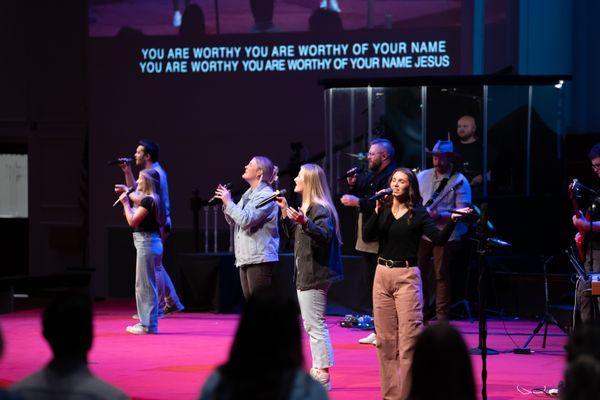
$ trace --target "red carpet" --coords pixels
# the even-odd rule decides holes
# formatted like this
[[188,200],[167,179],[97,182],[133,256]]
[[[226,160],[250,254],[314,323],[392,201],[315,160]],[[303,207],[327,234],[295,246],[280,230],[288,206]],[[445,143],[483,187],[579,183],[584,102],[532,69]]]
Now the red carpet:
[[[130,317],[135,311],[133,303],[111,301],[97,303],[96,310],[94,347],[90,355],[91,368],[97,375],[119,387],[136,399],[196,399],[202,384],[214,367],[225,360],[237,323],[237,316],[200,313],[183,313],[161,320],[159,327],[160,335],[136,336],[125,333],[125,326],[134,322]],[[517,385],[527,389],[546,386],[555,387],[561,378],[565,362],[564,346],[567,338],[555,327],[551,327],[546,350],[541,349],[541,336],[533,340],[531,347],[536,352],[531,355],[500,354],[488,358],[488,398],[497,400],[524,398],[517,389]],[[338,325],[340,317],[328,317],[337,364],[332,370],[332,400],[379,399],[378,371],[375,348],[369,345],[359,345],[356,340],[366,334],[362,331],[342,328]],[[39,309],[0,316],[0,322],[5,338],[5,354],[0,363],[0,386],[6,386],[20,379],[44,365],[50,359],[50,351],[42,337]],[[510,321],[491,321],[489,325],[489,346],[502,352],[512,350],[515,346],[506,332],[521,346],[536,324],[532,322]],[[457,322],[456,326],[463,332],[469,345],[477,346],[477,323]],[[275,320],[272,326],[265,328],[265,337],[257,345],[269,346],[269,336],[279,333]],[[480,381],[480,358],[473,357],[476,379]],[[309,358],[308,342],[305,337],[305,353]]]

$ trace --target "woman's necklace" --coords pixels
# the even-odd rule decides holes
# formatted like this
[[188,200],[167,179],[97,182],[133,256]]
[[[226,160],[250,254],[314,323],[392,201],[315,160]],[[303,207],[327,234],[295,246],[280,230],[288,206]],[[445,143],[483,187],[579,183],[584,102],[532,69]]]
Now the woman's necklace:
[[402,217],[408,210],[408,208],[404,206],[405,207],[401,207],[400,206],[396,207],[392,207],[391,210],[393,215],[395,219],[398,219]]

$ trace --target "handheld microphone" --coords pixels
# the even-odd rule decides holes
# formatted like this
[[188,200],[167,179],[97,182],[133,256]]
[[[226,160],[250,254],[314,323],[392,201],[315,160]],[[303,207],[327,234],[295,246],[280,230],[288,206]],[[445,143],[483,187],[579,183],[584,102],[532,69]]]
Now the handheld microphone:
[[370,197],[369,198],[370,201],[373,201],[378,200],[387,196],[392,193],[393,190],[391,188],[387,188],[382,192],[376,194]]
[[114,202],[113,207],[115,207],[122,199],[130,194],[134,191],[134,187],[130,188],[125,192],[120,195],[118,199]]
[[[212,205],[217,204],[218,200],[219,201],[221,200],[215,195],[209,199],[207,203],[208,205]],[[229,182],[221,186],[228,190],[231,189],[233,183]]]
[[270,196],[256,205],[255,208],[260,208],[273,201],[278,197],[282,196],[286,194],[286,189],[282,189],[276,191]]
[[109,166],[114,165],[126,163],[127,164],[132,164],[133,162],[133,158],[129,158],[125,157],[123,158],[118,158],[114,160],[108,161],[107,163]]
[[362,172],[362,168],[358,166],[355,166],[347,171],[347,172],[338,178],[338,180],[342,180],[352,176],[358,175],[357,174]]

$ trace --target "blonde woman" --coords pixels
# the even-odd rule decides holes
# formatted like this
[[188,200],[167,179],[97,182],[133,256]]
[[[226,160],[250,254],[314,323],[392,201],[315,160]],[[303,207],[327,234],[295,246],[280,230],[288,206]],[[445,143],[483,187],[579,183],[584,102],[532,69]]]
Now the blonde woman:
[[327,292],[332,282],[343,279],[340,249],[340,236],[338,215],[333,204],[323,169],[318,165],[306,164],[301,167],[299,174],[295,179],[295,192],[302,195],[302,206],[297,210],[288,206],[286,199],[282,196],[275,199],[282,210],[283,228],[288,236],[294,235],[295,280],[300,308],[305,330],[309,336],[312,359],[311,375],[329,391],[331,387],[329,370],[334,364],[334,357],[329,333],[325,319]]
[[250,186],[237,204],[232,201],[230,190],[220,184],[215,191],[215,197],[223,200],[223,212],[228,223],[234,226],[234,245],[236,264],[239,270],[242,289],[245,298],[248,299],[252,293],[260,287],[271,285],[273,272],[278,262],[279,237],[277,220],[278,216],[277,206],[271,202],[257,209],[257,204],[271,196],[274,192],[271,186],[277,176],[277,167],[265,156],[254,156],[246,166],[242,177]]
[[137,312],[141,323],[125,328],[127,332],[134,334],[150,334],[157,333],[158,327],[158,297],[156,277],[157,268],[162,265],[163,246],[160,234],[160,227],[165,223],[165,216],[164,203],[159,199],[160,185],[160,177],[157,171],[153,169],[145,169],[140,171],[137,183],[137,192],[145,196],[141,199],[139,206],[134,210],[128,195],[124,194],[120,198],[124,209],[124,214],[129,226],[133,228],[133,237],[136,250],[136,274],[135,289]]

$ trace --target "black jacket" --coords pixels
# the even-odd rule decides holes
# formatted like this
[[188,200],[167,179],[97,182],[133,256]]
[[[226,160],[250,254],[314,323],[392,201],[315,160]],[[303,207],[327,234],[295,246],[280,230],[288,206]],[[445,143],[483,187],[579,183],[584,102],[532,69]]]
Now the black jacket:
[[374,211],[376,202],[368,199],[378,191],[389,187],[389,180],[393,171],[397,168],[396,163],[392,161],[384,170],[377,174],[370,171],[365,174],[358,175],[356,185],[350,188],[349,193],[359,197],[359,209],[367,219]]
[[295,283],[298,290],[307,290],[325,287],[330,283],[343,279],[340,244],[336,234],[333,216],[327,208],[318,204],[313,204],[308,209],[306,215],[308,222],[302,226],[287,218],[282,220],[283,231],[289,237],[294,234]]

